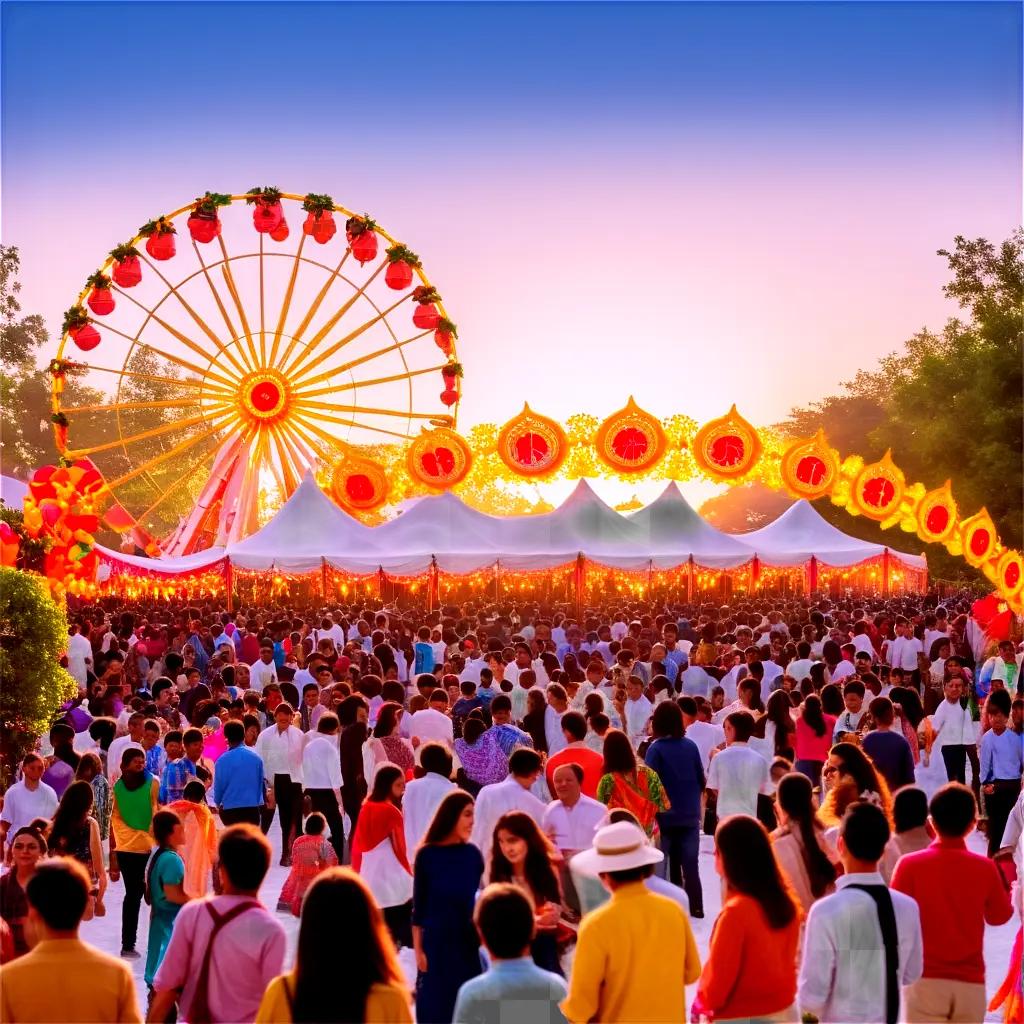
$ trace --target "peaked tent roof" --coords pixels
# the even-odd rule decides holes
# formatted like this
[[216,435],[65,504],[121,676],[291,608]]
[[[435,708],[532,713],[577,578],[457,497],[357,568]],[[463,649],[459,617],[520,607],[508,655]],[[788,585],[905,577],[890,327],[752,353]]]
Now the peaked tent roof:
[[628,516],[629,520],[641,535],[641,542],[652,558],[655,568],[672,568],[685,562],[692,556],[696,565],[717,569],[735,567],[751,560],[754,552],[739,538],[720,531],[707,522],[689,503],[680,491],[676,483],[672,480],[654,502]]
[[[815,556],[822,564],[838,567],[850,566],[882,556],[885,546],[849,536],[823,518],[807,500],[798,500],[772,523],[757,530],[738,535],[739,539],[756,552],[763,563],[782,566],[803,564]],[[927,569],[925,556],[905,553],[889,547],[890,554],[906,565],[918,569]]]
[[291,572],[308,572],[320,567],[323,559],[340,569],[358,574],[376,572],[379,562],[375,554],[374,531],[347,514],[325,495],[308,472],[297,489],[265,526],[241,541],[228,545],[226,552],[233,566],[245,570],[261,570],[278,569]]

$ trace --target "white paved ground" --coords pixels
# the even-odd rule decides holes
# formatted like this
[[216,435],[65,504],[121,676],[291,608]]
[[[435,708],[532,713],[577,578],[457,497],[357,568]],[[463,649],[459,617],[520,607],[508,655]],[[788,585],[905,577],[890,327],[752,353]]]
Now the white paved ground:
[[[714,871],[712,839],[706,836],[702,840],[700,869],[705,895],[706,918],[693,921],[693,928],[702,957],[706,954],[712,926],[721,904],[719,880]],[[120,951],[120,914],[123,886],[119,883],[108,887],[107,917],[86,923],[82,930],[83,937],[108,953],[118,955]],[[990,994],[999,986],[1005,974],[1010,950],[1019,922],[1014,919],[1001,927],[987,929],[985,947],[988,986]],[[268,907],[275,907],[278,895],[287,875],[287,869],[278,866],[280,841],[276,820],[269,836],[274,846],[274,864],[261,891],[261,898]],[[149,909],[143,903],[140,920],[138,949],[144,956],[132,964],[138,987],[141,1006],[145,1006],[146,995],[143,974]],[[930,793],[945,780],[940,757],[934,757],[930,769],[919,769],[918,782]],[[288,965],[293,957],[299,921],[287,913],[279,913],[279,917],[288,932],[289,940]],[[415,974],[411,955],[402,955],[402,962],[411,980]],[[983,836],[974,834],[969,845],[978,852],[984,852]],[[989,1014],[988,1021],[1002,1020],[997,1014]],[[688,1006],[694,995],[692,988],[688,993]]]

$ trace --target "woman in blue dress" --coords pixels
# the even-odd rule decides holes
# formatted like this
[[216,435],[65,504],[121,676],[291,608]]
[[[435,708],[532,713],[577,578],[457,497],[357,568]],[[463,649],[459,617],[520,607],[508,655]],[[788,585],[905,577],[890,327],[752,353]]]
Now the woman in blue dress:
[[479,941],[473,922],[473,910],[484,867],[481,852],[469,842],[474,820],[474,800],[466,791],[456,790],[446,795],[439,805],[422,845],[415,856],[412,925],[417,966],[416,1015],[419,1024],[435,1024],[452,1020],[457,993],[462,983],[482,972]]

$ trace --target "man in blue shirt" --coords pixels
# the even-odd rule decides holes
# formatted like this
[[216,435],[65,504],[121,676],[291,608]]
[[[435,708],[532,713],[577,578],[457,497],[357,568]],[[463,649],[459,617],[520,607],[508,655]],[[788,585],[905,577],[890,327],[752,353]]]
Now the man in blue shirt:
[[229,748],[218,760],[214,783],[214,802],[218,806],[221,819],[225,826],[241,823],[260,825],[260,812],[265,803],[267,791],[263,761],[255,751],[245,746],[245,729],[241,722],[231,720],[224,724],[224,734]]
[[991,858],[999,849],[1009,815],[1021,792],[1021,777],[1024,770],[1024,757],[1020,736],[1007,728],[1008,720],[1012,705],[1010,695],[1005,689],[991,691],[984,707],[991,727],[983,735],[980,746],[980,775],[988,818],[988,852]]
[[453,1018],[455,1024],[564,1024],[565,1020],[558,1004],[567,997],[567,988],[563,977],[535,966],[530,953],[530,945],[535,933],[534,910],[529,900],[521,890],[510,884],[494,884],[487,887],[476,903],[474,918],[477,930],[491,962],[487,972],[464,983],[458,993]]

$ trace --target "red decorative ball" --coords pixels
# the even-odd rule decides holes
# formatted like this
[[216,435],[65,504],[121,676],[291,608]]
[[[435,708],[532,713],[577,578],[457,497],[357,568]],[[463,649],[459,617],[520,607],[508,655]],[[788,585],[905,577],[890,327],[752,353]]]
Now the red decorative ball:
[[413,268],[404,261],[398,260],[389,264],[385,274],[385,282],[388,287],[394,290],[405,290],[412,284],[413,276]]
[[84,351],[88,351],[94,348],[99,344],[101,337],[95,327],[90,324],[86,324],[82,326],[71,330],[70,329],[69,334],[72,339],[79,348]]
[[827,474],[827,467],[823,460],[815,456],[805,456],[799,460],[795,472],[797,479],[802,483],[809,486],[816,486],[823,482]]
[[194,214],[188,218],[187,224],[191,237],[195,242],[204,244],[212,242],[221,232],[221,221],[216,217],[202,217]]
[[421,464],[424,472],[431,477],[438,478],[446,477],[454,471],[455,465],[455,457],[452,451],[445,447],[441,446],[430,452],[426,452],[421,459]]
[[374,490],[373,483],[367,475],[359,473],[355,473],[348,476],[345,481],[345,492],[353,502],[360,503],[371,501],[374,496]]
[[138,284],[142,278],[142,272],[140,260],[137,256],[128,256],[124,260],[114,263],[111,276],[114,282],[122,288],[129,288]]
[[378,251],[378,239],[376,233],[371,230],[365,230],[351,241],[351,253],[362,265],[376,258]]
[[93,288],[87,300],[87,304],[92,312],[97,315],[107,315],[113,311],[115,307],[115,302],[110,288]]
[[946,506],[942,505],[936,505],[929,510],[925,519],[925,525],[927,530],[932,534],[938,535],[944,532],[948,526],[950,518],[950,513]]
[[884,477],[874,477],[866,482],[863,489],[863,501],[877,509],[886,508],[892,501],[895,495],[895,488],[891,481]]
[[435,330],[440,320],[440,314],[436,306],[433,303],[419,304],[414,312],[413,321],[414,325],[423,330]]
[[730,434],[717,437],[711,445],[709,455],[711,459],[716,465],[729,467],[738,465],[743,459],[745,454],[745,444],[741,437]]
[[546,439],[541,435],[532,431],[528,431],[516,438],[512,447],[516,461],[525,466],[533,466],[542,462],[550,454],[550,447]]
[[649,440],[643,431],[635,427],[626,427],[616,433],[611,442],[611,447],[622,461],[634,462],[639,461],[647,452],[650,446]]
[[148,238],[145,245],[146,250],[153,259],[160,261],[165,261],[170,259],[176,254],[175,235],[169,231],[164,233],[155,233]]
[[975,557],[980,558],[986,553],[989,548],[991,543],[991,539],[989,531],[983,528],[978,528],[971,534],[970,545],[971,552]]

